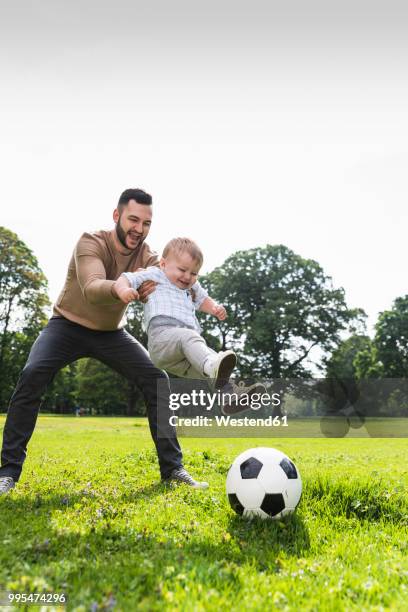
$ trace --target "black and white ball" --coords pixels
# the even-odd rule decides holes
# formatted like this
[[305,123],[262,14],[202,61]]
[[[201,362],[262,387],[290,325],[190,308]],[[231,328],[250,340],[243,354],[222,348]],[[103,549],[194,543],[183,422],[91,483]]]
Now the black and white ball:
[[300,500],[302,491],[302,481],[298,470],[292,461],[282,452],[274,448],[260,447],[247,450],[239,455],[232,464],[227,475],[226,489],[230,504],[234,511],[246,517],[256,517],[278,519],[295,511]]

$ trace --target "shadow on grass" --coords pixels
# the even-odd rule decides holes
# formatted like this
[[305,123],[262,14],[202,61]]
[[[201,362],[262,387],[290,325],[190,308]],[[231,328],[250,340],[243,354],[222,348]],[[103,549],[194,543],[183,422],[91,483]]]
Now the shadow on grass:
[[[22,499],[10,500],[5,505],[12,514],[13,531],[22,537],[18,545],[6,537],[11,528],[5,523],[1,524],[0,539],[4,541],[0,559],[5,580],[19,580],[21,576],[44,577],[50,588],[56,592],[64,590],[69,596],[71,606],[107,601],[112,597],[126,609],[141,601],[147,602],[147,609],[163,609],[166,591],[196,588],[199,583],[203,593],[216,589],[237,596],[245,589],[248,577],[258,574],[277,575],[281,568],[278,553],[297,556],[309,546],[308,533],[301,519],[295,515],[285,522],[285,527],[272,521],[253,520],[249,522],[235,517],[229,521],[228,529],[217,541],[195,531],[156,534],[149,531],[109,527],[106,523],[82,533],[58,533],[49,528],[50,510],[61,508],[62,496],[52,496],[45,499],[33,515],[33,501],[26,502]],[[6,558],[14,560],[10,566],[3,565]]]
[[[35,532],[37,526],[44,524],[48,526],[49,512],[56,510],[62,510],[89,499],[101,502],[103,497],[99,491],[96,495],[93,489],[85,487],[82,492],[62,494],[45,493],[33,495],[15,497],[13,491],[0,499],[0,510],[3,520],[9,511],[10,522],[4,520],[0,521],[0,539],[11,528],[16,530],[18,521],[23,521],[25,526],[30,525]],[[141,500],[151,499],[168,491],[168,487],[160,481],[137,489],[125,492],[118,496],[111,496],[108,500],[110,504],[135,503]]]
[[[155,534],[155,524],[130,528],[114,524],[115,516],[105,516],[95,524],[86,523],[84,532],[55,531],[49,524],[53,511],[75,506],[85,498],[83,493],[68,495],[45,494],[33,497],[13,497],[13,493],[0,501],[0,512],[3,518],[0,524],[0,540],[3,544],[0,554],[0,565],[9,568],[6,574],[8,580],[17,578],[22,574],[55,576],[53,581],[48,580],[54,589],[63,588],[64,584],[71,585],[72,590],[79,593],[82,585],[88,585],[93,598],[104,591],[105,583],[122,593],[126,581],[140,598],[160,591],[164,579],[170,580],[173,573],[181,576],[193,573],[204,589],[227,587],[235,591],[240,590],[243,573],[238,570],[245,564],[255,572],[277,573],[280,567],[277,557],[283,553],[287,556],[299,556],[310,547],[308,532],[301,518],[295,514],[282,521],[245,520],[236,516],[229,520],[226,531],[217,538],[211,538],[193,525],[173,524],[163,535],[163,529]],[[161,483],[154,483],[139,490],[109,499],[109,507],[161,495],[169,489]],[[70,568],[63,572],[49,569],[60,565]],[[6,559],[14,559],[12,565],[5,565]]]
[[230,520],[228,531],[232,537],[236,538],[247,555],[258,556],[259,552],[264,555],[266,551],[276,556],[283,552],[288,556],[302,556],[310,547],[310,541],[308,529],[300,516],[296,513],[281,520],[264,520],[260,518],[254,518],[251,520],[246,520],[239,517],[234,517]]

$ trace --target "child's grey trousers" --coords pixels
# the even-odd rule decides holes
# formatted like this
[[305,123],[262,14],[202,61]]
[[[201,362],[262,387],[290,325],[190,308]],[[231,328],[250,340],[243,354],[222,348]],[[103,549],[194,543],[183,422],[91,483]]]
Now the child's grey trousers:
[[206,379],[210,377],[204,373],[204,363],[210,357],[212,361],[218,354],[207,345],[205,341],[197,331],[188,328],[168,326],[158,326],[160,327],[149,328],[148,341],[148,349],[151,359],[156,366],[180,377],[196,379]]

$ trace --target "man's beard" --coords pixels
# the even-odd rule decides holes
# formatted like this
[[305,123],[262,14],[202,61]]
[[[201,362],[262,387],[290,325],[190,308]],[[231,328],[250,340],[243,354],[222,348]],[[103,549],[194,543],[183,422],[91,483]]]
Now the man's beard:
[[[120,219],[119,219],[116,225],[116,234],[119,241],[122,245],[122,246],[128,250],[132,250],[126,243],[126,240],[127,234],[123,229],[120,223]],[[143,236],[140,236],[140,238],[137,245],[133,250],[134,250],[138,247],[143,240]]]

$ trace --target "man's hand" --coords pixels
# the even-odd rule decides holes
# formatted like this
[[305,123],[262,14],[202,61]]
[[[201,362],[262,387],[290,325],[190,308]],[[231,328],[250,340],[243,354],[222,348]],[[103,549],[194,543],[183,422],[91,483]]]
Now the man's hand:
[[[149,281],[144,281],[139,287],[139,299],[142,303],[146,303],[147,301],[148,296],[154,291],[157,285],[158,284],[154,281],[148,280]],[[146,269],[142,268],[137,268],[136,272],[144,271]]]
[[142,283],[139,287],[139,300],[144,303],[147,301],[147,297],[154,291],[155,291],[157,283],[155,281],[147,280]]
[[224,306],[219,304],[215,304],[213,310],[212,314],[218,318],[218,320],[222,321],[226,319],[227,315],[226,310]]

